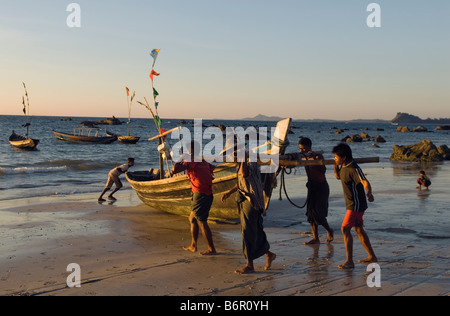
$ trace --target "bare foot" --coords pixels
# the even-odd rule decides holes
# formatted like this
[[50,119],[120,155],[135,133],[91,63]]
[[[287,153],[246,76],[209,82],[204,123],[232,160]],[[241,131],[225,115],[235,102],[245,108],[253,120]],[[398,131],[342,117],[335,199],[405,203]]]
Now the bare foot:
[[204,256],[208,256],[215,255],[217,254],[215,250],[211,249],[209,249],[205,251],[200,253],[200,255]]
[[183,247],[184,250],[192,252],[197,252],[197,247],[190,245],[192,246],[187,247]]
[[242,274],[240,275],[246,274],[250,274],[255,272],[254,268],[252,267],[246,266],[238,270],[235,270],[236,275],[237,274]]
[[269,252],[266,255],[267,261],[266,265],[264,269],[267,270],[269,270],[271,267],[272,263],[276,258],[277,257],[275,253]]
[[307,245],[311,245],[320,244],[320,240],[318,239],[312,239],[312,240],[308,242],[305,242],[302,244]]
[[369,257],[367,258],[362,260],[358,260],[357,262],[362,263],[373,263],[378,262],[378,259],[375,257]]
[[329,231],[328,234],[327,243],[330,243],[334,241],[334,230],[331,229],[330,233]]
[[354,269],[354,265],[353,262],[346,262],[343,264],[338,266],[339,269],[344,270],[349,270]]

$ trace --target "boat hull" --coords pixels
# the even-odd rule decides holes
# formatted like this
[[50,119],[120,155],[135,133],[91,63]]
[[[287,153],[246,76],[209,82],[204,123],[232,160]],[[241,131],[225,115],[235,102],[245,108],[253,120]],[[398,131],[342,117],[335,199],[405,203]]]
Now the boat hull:
[[113,136],[91,136],[75,135],[64,133],[59,132],[52,130],[53,133],[58,140],[60,140],[70,142],[77,142],[94,143],[109,144],[117,140],[117,137]]
[[130,136],[122,136],[114,133],[108,130],[107,129],[106,134],[109,136],[113,136],[117,137],[118,141],[125,144],[136,144],[140,139],[140,137]]
[[[192,188],[188,179],[185,175],[179,175],[169,179],[143,181],[149,172],[128,172],[126,175],[128,181],[139,197],[145,204],[155,209],[176,215],[189,216],[191,211]],[[221,200],[222,195],[227,192],[237,184],[237,177],[234,164],[220,166],[219,171],[214,173],[213,188],[214,199],[210,214],[210,218],[228,219],[234,219],[239,218],[239,212],[237,206],[236,199],[232,197],[228,199],[224,204]],[[158,174],[153,177],[158,177]]]
[[119,136],[118,139],[119,142],[126,144],[136,144],[140,139],[140,137],[130,136]]
[[36,149],[37,145],[39,144],[39,140],[35,139],[33,139],[13,133],[9,138],[9,141],[12,146],[19,149],[28,150],[32,150]]

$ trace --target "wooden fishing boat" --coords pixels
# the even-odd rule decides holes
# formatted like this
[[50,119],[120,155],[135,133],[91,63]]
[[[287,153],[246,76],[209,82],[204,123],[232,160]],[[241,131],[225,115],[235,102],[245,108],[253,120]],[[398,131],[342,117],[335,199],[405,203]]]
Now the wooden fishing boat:
[[140,137],[132,136],[122,136],[114,133],[108,130],[106,132],[107,137],[108,136],[116,136],[118,141],[125,144],[136,144],[140,139]]
[[[131,186],[136,192],[139,198],[147,205],[158,210],[178,215],[189,216],[191,209],[190,207],[191,203],[192,191],[190,183],[188,179],[185,175],[177,175],[171,178],[161,178],[159,169],[150,169],[150,171],[139,171],[126,173],[126,177]],[[237,184],[236,163],[226,163],[217,166],[214,172],[213,188],[214,200],[210,213],[210,218],[229,219],[234,219],[239,218],[239,214],[236,201],[234,198],[227,199],[226,203],[222,203],[221,198],[223,194],[227,192]],[[288,119],[278,122],[276,131],[272,141],[272,154],[283,154],[287,144],[286,140],[291,120],[289,117]],[[266,209],[268,208],[274,184],[276,180],[278,169],[271,173],[262,174]]]
[[117,140],[117,136],[99,136],[99,129],[90,128],[86,129],[87,128],[78,128],[80,129],[75,129],[73,134],[58,132],[52,129],[53,134],[55,135],[58,140],[73,142],[96,143],[109,144]]
[[23,103],[23,112],[26,119],[26,123],[21,126],[26,128],[26,132],[25,136],[17,135],[14,130],[9,138],[10,144],[15,148],[23,150],[32,150],[36,149],[36,148],[39,143],[39,139],[33,139],[29,137],[29,128],[31,125],[29,122],[30,104],[29,99],[29,95],[25,83],[22,84],[25,90],[25,94],[22,98]]
[[34,139],[24,136],[16,134],[14,130],[9,138],[9,141],[12,146],[19,149],[28,150],[32,150],[36,149],[37,145],[39,144],[39,140],[38,139]]
[[[148,171],[127,172],[126,178],[141,200],[147,205],[155,209],[177,215],[189,216],[192,191],[190,183],[186,176],[182,174],[174,176],[173,178],[160,179],[160,175],[159,170],[152,170]],[[213,192],[215,196],[212,208],[209,217],[216,218],[230,219],[239,217],[236,202],[231,199],[227,200],[226,204],[222,204],[220,196],[236,185],[236,174],[235,163],[220,166],[214,171]]]

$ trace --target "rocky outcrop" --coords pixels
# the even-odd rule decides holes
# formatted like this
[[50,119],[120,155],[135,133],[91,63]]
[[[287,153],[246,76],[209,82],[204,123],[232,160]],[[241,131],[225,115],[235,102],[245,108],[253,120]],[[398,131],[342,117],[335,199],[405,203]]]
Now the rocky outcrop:
[[437,162],[442,161],[446,158],[441,154],[438,149],[430,140],[426,139],[419,143],[414,145],[410,145],[402,146],[395,145],[393,148],[394,151],[390,158],[391,160],[398,161],[405,161],[418,162],[422,161]]
[[121,125],[123,122],[118,119],[114,116],[111,118],[107,118],[103,120],[91,121],[84,121],[80,123],[79,124],[79,125],[92,128],[96,128],[98,124],[99,125]]
[[397,132],[401,132],[405,133],[407,132],[411,132],[411,131],[408,126],[398,126],[396,130]]
[[385,143],[386,141],[381,135],[377,135],[379,136],[375,137],[374,142],[379,143]]
[[426,127],[422,126],[420,126],[413,128],[413,130],[411,131],[416,132],[428,132],[428,129]]
[[443,156],[445,160],[450,160],[450,150],[447,145],[442,145],[438,147],[438,152]]

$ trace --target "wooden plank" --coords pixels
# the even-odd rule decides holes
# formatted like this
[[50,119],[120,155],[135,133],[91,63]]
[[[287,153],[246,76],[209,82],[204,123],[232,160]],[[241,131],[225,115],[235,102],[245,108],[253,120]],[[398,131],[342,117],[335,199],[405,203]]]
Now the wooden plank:
[[[322,165],[335,165],[335,161],[332,159],[325,160],[327,159],[323,160],[280,160],[279,163],[281,166],[286,167],[309,166]],[[380,160],[379,157],[367,157],[363,158],[355,158],[354,161],[359,164],[370,163],[379,163]]]
[[148,141],[152,141],[156,139],[164,137],[168,135],[176,130],[178,130],[179,127],[176,127],[172,129],[161,134],[148,139]]

